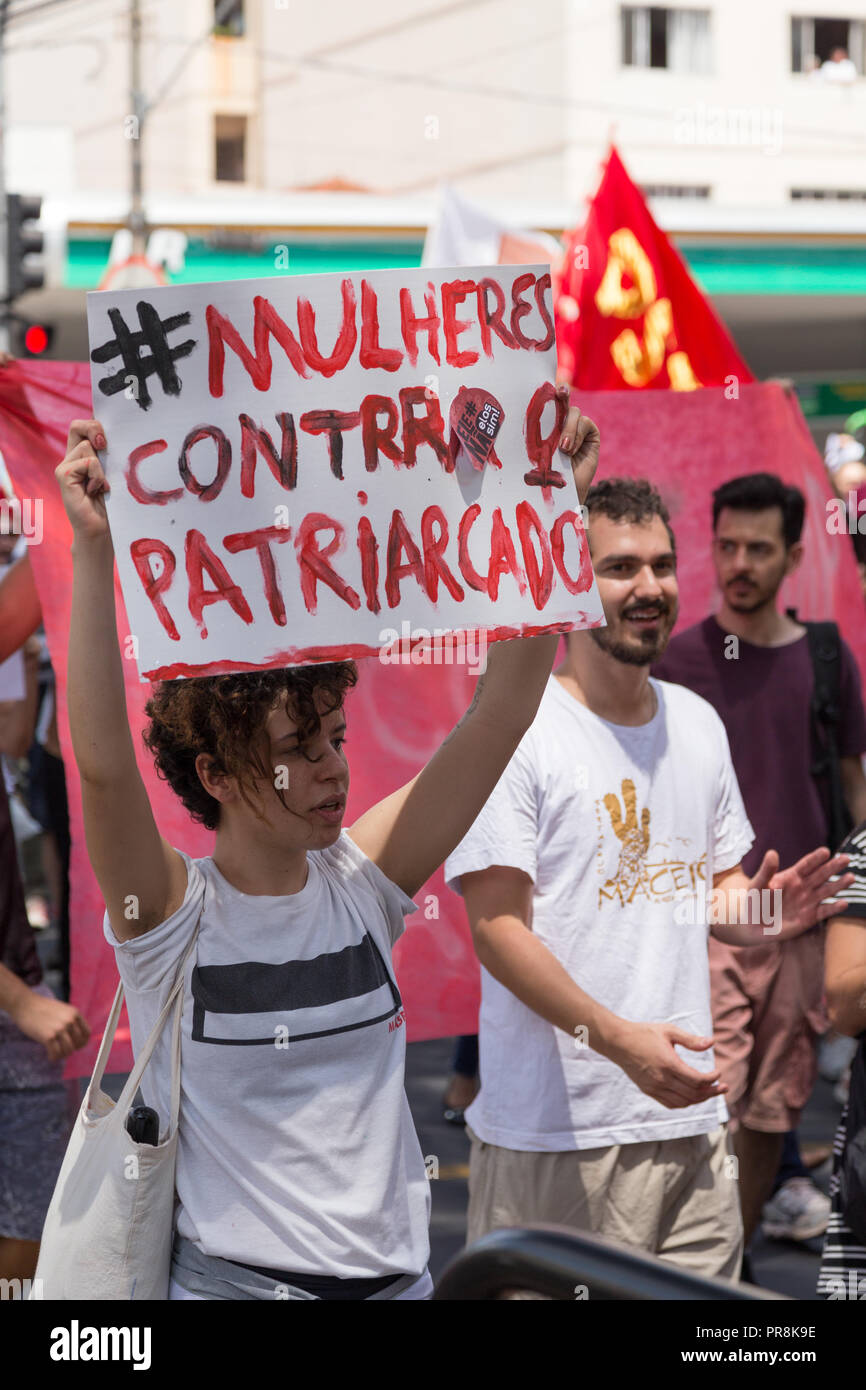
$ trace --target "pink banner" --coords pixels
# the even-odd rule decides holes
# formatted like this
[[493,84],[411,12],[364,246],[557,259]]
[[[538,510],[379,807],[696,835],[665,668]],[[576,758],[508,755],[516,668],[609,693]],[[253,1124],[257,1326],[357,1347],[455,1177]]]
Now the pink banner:
[[[749,471],[767,470],[802,488],[807,498],[804,565],[788,583],[784,597],[807,618],[835,617],[866,676],[866,627],[861,590],[849,537],[826,532],[826,501],[832,496],[823,466],[795,401],[774,385],[748,385],[732,400],[722,388],[691,392],[580,392],[579,406],[601,425],[603,476],[629,474],[649,477],[658,484],[671,510],[678,541],[682,628],[707,615],[716,601],[710,557],[711,491],[725,480]],[[44,540],[30,549],[57,678],[60,738],[67,770],[72,836],[71,894],[73,999],[95,1030],[89,1047],[69,1059],[69,1075],[88,1073],[118,979],[113,957],[102,936],[102,901],[87,859],[82,832],[80,791],[70,746],[65,697],[66,650],[71,592],[70,533],[54,478],[54,468],[63,456],[68,421],[91,414],[89,372],[86,364],[18,363],[0,372],[0,446],[20,498],[44,499]],[[346,822],[349,826],[367,807],[413,777],[466,709],[475,691],[475,679],[462,667],[380,665],[373,657],[359,662],[360,682],[348,698],[348,754],[353,777]],[[477,1020],[478,974],[461,900],[444,888],[440,870],[416,897],[419,906],[395,952],[410,1041],[473,1031]],[[213,836],[192,822],[169,789],[155,777],[140,738],[149,686],[140,684],[132,661],[127,663],[127,702],[139,763],[162,834],[192,855],[208,854]],[[125,1031],[112,1052],[111,1070],[124,1070],[131,1062],[128,1035]],[[125,638],[128,629],[118,588],[118,633]]]

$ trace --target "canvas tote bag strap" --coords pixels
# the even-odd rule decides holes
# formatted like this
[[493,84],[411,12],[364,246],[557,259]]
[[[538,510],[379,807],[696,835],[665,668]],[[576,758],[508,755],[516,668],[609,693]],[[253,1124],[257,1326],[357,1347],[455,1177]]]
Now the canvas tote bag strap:
[[[130,1074],[117,1103],[116,1110],[125,1117],[173,1005],[177,1002],[177,1016],[172,1061],[172,1122],[176,1122],[175,1093],[176,1086],[179,1100],[180,1016],[182,1011],[183,987],[186,964],[196,944],[204,902],[204,893],[191,940],[178,968],[177,975],[168,998]],[[90,1082],[85,1097],[85,1106],[95,1089],[101,1085],[119,1020],[124,994],[122,981],[118,987],[105,1029]]]
[[[172,1043],[172,1060],[170,1119],[169,1136],[177,1129],[180,1104],[181,1048],[181,1026],[184,1000],[183,979],[183,969],[181,975],[180,988],[177,995],[173,1024]],[[198,928],[193,938],[194,943]]]
[[95,1087],[100,1087],[111,1049],[119,1020],[124,995],[122,983],[119,983],[108,1019],[106,1023],[91,1079],[88,1088],[88,1096]]
[[204,902],[204,896],[191,940],[178,968],[177,976],[169,996],[143,1048],[137,1057],[133,1068],[117,1103],[117,1111],[122,1113],[124,1121],[140,1084],[141,1078],[150,1060],[173,1005],[178,1002],[178,1032],[177,1043],[179,1048],[179,1016],[182,1009],[185,967],[196,944]]

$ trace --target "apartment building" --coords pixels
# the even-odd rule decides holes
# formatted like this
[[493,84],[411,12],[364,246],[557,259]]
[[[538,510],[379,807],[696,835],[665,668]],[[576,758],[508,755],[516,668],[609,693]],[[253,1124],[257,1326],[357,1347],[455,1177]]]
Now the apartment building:
[[439,184],[448,182],[507,221],[557,232],[580,221],[611,137],[758,370],[858,384],[866,352],[866,0],[732,0],[655,7],[595,0],[431,0],[328,0],[140,0],[142,111],[130,97],[130,0],[15,0],[6,37],[7,181],[11,188],[42,193],[69,235],[59,274],[67,286],[92,287],[104,268],[110,236],[126,219],[132,144],[139,139],[149,221],[183,229],[189,238],[185,275],[197,279],[272,270],[274,243],[287,245],[294,271],[417,261]]

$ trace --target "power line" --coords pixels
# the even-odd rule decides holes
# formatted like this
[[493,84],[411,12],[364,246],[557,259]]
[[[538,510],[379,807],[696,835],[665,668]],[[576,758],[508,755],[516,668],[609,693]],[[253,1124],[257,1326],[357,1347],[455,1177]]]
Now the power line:
[[[95,27],[105,25],[125,14],[127,8],[126,3],[117,3],[117,0],[89,0],[87,15],[75,20],[75,27],[60,29],[53,25],[50,31],[50,40],[44,33],[31,38],[23,39],[7,46],[7,53],[31,50],[35,48],[44,49],[52,49],[78,42],[85,43],[93,42],[91,30]],[[69,0],[71,4],[84,3],[84,0]],[[114,40],[103,40],[103,42],[114,42]]]
[[161,102],[168,90],[177,79],[197,51],[212,35],[214,30],[229,14],[234,0],[218,0],[215,9],[212,23],[189,46],[153,98],[145,102],[145,112],[149,112]]
[[437,184],[471,176],[489,173],[522,164],[553,158],[566,152],[570,146],[570,142],[561,140],[549,146],[527,150],[507,156],[491,159],[457,169],[437,174],[428,178],[398,185],[388,190],[389,194],[403,194],[420,191],[432,184]]
[[68,10],[82,4],[87,4],[89,0],[38,0],[38,3],[26,6],[20,5],[8,12],[7,22],[13,22],[20,19],[25,20],[46,10],[51,10],[61,7]]
[[[363,85],[362,90],[389,84],[420,86],[459,95],[466,95],[526,106],[539,106],[648,121],[671,121],[671,111],[633,107],[607,102],[583,100],[548,93],[524,92],[428,74],[406,74],[358,64],[330,61],[322,55],[405,31],[409,27],[447,17],[459,11],[496,3],[502,0],[456,0],[453,4],[405,18],[295,58],[257,49],[262,60],[290,63],[296,71],[289,78],[281,76],[262,81],[261,88],[274,88],[293,78],[298,71],[314,74],[355,77]],[[164,110],[187,102],[196,94],[184,93],[174,101],[164,102],[165,94],[183,71],[198,47],[210,37],[213,26],[209,26],[187,49],[145,110],[149,111],[161,103]],[[584,33],[588,22],[582,19],[579,24],[503,46],[493,52],[486,50],[476,58],[463,59],[457,66],[465,66],[491,56],[499,56],[516,48],[532,48],[568,34],[575,26]],[[857,149],[866,142],[866,138],[854,132],[824,131],[787,125],[784,133],[816,141],[853,142]],[[332,93],[318,97],[300,93],[292,102],[280,104],[280,111],[301,107],[308,112],[318,105],[333,103]],[[22,17],[48,8],[77,6],[85,0],[44,0],[16,11]],[[76,138],[86,138],[114,124],[114,118],[77,130]],[[713,153],[741,154],[742,145],[712,145]],[[818,150],[800,147],[787,153],[814,155]],[[514,158],[520,162],[525,157],[518,154]],[[449,75],[457,69],[448,65]],[[595,22],[606,23],[606,17]]]
[[[609,24],[609,16],[601,15],[590,21],[582,18],[578,24],[559,25],[556,29],[542,34],[525,35],[513,42],[494,48],[486,45],[483,50],[455,61],[450,57],[441,64],[450,72],[476,64],[486,63],[491,59],[516,50],[525,50],[550,41],[562,41],[578,30],[583,36],[588,30]],[[319,50],[298,55],[283,54],[257,47],[256,54],[264,61],[290,64],[294,67],[299,67],[310,61],[319,59],[325,51]],[[262,85],[275,86],[282,80],[291,81],[295,74],[290,74],[284,79],[275,78]],[[367,35],[357,42],[367,42]],[[490,3],[492,0],[479,0],[480,3]],[[348,46],[342,43],[339,47]]]
[[[636,108],[608,102],[583,101],[554,94],[531,92],[516,92],[507,88],[484,86],[414,73],[399,73],[352,64],[327,62],[316,60],[299,60],[299,65],[320,72],[372,78],[375,82],[417,87],[422,86],[463,95],[470,95],[534,106],[546,106],[569,110],[604,113],[616,117],[631,116],[641,120],[671,120],[671,112],[652,108]],[[787,126],[788,132],[809,138],[834,140],[849,139],[860,145],[866,143],[866,137],[854,133],[837,130],[829,131]],[[271,82],[261,83],[262,87],[274,85],[281,79]]]
[[353,35],[300,56],[302,60],[319,58],[383,38],[429,22],[435,22],[456,13],[490,4],[500,4],[503,0],[453,0],[451,3],[377,27],[359,35]]
[[[579,28],[582,35],[588,29],[609,22],[606,15],[589,24],[583,20],[579,26],[569,25],[540,35],[524,36],[517,41],[494,48],[486,47],[482,53],[476,53],[455,62],[449,59],[443,65],[449,73],[501,57],[517,50],[525,51],[549,43],[560,43]],[[304,55],[298,57],[281,54],[259,48],[255,51],[263,62],[289,63],[297,70],[285,76],[266,80],[259,85],[270,88],[294,81],[299,75],[297,69],[304,65]],[[283,104],[282,110],[302,105],[308,107],[310,103],[309,98],[300,95],[296,100]],[[368,91],[377,85],[377,78],[367,78],[361,92]],[[324,96],[320,102],[313,101],[313,105],[328,104],[331,100],[331,96]]]

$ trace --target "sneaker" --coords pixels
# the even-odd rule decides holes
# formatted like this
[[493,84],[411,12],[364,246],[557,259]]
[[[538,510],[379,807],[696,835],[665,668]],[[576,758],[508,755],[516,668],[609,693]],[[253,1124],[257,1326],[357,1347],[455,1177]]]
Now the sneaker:
[[763,1231],[769,1238],[805,1241],[820,1236],[826,1231],[831,1207],[830,1199],[823,1194],[808,1177],[795,1177],[786,1181],[763,1207],[762,1218]]

